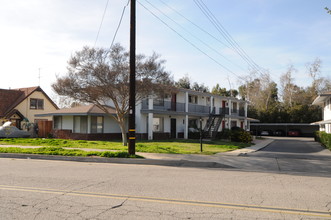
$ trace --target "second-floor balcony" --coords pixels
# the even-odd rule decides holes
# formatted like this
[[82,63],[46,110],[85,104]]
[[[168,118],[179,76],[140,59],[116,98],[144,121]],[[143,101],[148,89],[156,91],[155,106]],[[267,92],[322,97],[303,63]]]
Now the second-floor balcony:
[[[151,109],[158,111],[169,111],[182,112],[186,112],[186,107],[184,103],[175,102],[159,100],[153,100],[153,108]],[[211,112],[211,108],[210,106],[206,106],[195,104],[188,104],[188,110],[187,112],[190,113],[208,114]],[[148,110],[150,109],[148,105],[148,100],[143,100],[142,103],[142,110]]]

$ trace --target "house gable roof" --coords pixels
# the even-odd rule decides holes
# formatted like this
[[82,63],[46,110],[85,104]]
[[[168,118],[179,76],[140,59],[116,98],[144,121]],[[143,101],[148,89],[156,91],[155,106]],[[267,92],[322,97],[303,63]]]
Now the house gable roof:
[[317,97],[315,99],[312,104],[313,105],[323,105],[324,101],[328,98],[331,97],[331,91],[327,92],[321,94]]
[[10,90],[4,89],[0,89],[0,117],[4,117],[14,110],[17,105],[18,105],[27,98],[34,92],[37,91],[42,92],[46,99],[57,109],[59,109],[58,107],[49,97],[39,86],[35,87],[22,88],[14,89],[8,89]]
[[[107,114],[105,111],[101,109],[97,106],[93,104],[90,105],[78,106],[77,107],[60,109],[55,111],[49,112],[42,114],[37,114],[36,116],[40,117],[53,116],[74,115],[105,115]],[[110,114],[116,114],[116,112],[115,108],[107,106],[106,108]]]

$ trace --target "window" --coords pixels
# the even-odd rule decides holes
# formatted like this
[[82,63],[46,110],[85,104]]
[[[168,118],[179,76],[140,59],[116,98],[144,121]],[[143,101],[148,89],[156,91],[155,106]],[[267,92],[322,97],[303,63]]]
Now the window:
[[237,121],[231,121],[231,128],[236,127],[237,127]]
[[193,95],[189,95],[188,97],[189,101],[189,103],[196,104],[197,104],[197,101],[198,97]]
[[163,132],[163,118],[153,118],[153,132]]
[[189,119],[188,122],[188,128],[191,128],[198,129],[198,120],[196,119]]
[[54,127],[53,125],[54,129],[62,129],[62,116],[54,116]]
[[209,106],[211,105],[211,99],[212,98],[208,97],[206,99],[206,105]]
[[37,99],[31,98],[30,101],[30,109],[44,109],[44,100],[42,99]]
[[237,104],[238,103],[234,102],[232,104],[232,110],[231,108],[232,111],[230,112],[237,113]]
[[155,99],[153,100],[153,104],[156,106],[164,106],[164,99],[162,98],[158,98],[160,99]]
[[91,116],[91,133],[103,133],[103,117],[101,116]]
[[87,133],[87,116],[74,116],[74,133]]

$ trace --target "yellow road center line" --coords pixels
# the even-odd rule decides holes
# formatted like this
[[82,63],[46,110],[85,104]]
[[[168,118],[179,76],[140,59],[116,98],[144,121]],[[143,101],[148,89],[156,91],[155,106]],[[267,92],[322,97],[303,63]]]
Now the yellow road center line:
[[238,204],[232,203],[210,202],[205,201],[183,200],[173,199],[152,197],[136,196],[127,195],[111,194],[99,193],[87,192],[73,191],[54,189],[37,188],[31,187],[10,186],[4,185],[0,185],[0,189],[5,190],[18,191],[33,192],[42,193],[57,194],[88,197],[99,198],[122,199],[159,203],[171,204],[186,205],[190,205],[208,207],[224,208],[231,209],[252,211],[267,212],[300,215],[320,217],[331,218],[331,213],[327,211],[316,210],[312,210],[296,209],[280,207],[264,206]]

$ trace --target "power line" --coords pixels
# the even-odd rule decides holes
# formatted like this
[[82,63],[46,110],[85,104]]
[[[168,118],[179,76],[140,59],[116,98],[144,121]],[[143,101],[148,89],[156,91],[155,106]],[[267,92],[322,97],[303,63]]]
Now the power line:
[[208,19],[219,32],[229,44],[236,53],[253,69],[259,72],[261,68],[255,63],[239,45],[233,38],[229,33],[209,9],[203,2],[202,0],[194,0],[195,3],[202,12]]
[[94,44],[94,48],[95,47],[98,39],[101,28],[104,20],[105,14],[106,13],[109,1],[110,0],[107,0],[106,6],[105,6],[101,22],[100,23],[100,24],[97,34]]
[[128,6],[130,2],[130,0],[128,0],[127,4],[123,7],[122,13],[117,27],[111,43],[110,48],[111,50],[111,46],[112,47],[117,35],[119,29],[121,25],[122,21],[125,11]]
[[[234,63],[229,59],[214,48],[209,45],[205,42],[199,38],[197,37],[184,27],[176,21],[170,17],[162,11],[159,9],[149,1],[147,0],[145,0],[147,3],[151,5],[151,6],[162,14],[177,25],[193,37],[199,41],[211,50],[213,51],[222,57],[230,63],[238,67],[243,70],[244,70],[243,68],[235,63]],[[165,4],[164,1],[163,3]]]
[[149,9],[142,3],[139,1],[137,1],[142,7],[150,13],[161,22],[174,32],[180,37],[192,46],[198,50],[206,56],[212,60],[224,69],[231,73],[239,78],[241,78],[227,67],[223,65],[215,59],[201,49],[197,46],[182,35],[168,24],[159,17],[153,12]]

